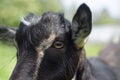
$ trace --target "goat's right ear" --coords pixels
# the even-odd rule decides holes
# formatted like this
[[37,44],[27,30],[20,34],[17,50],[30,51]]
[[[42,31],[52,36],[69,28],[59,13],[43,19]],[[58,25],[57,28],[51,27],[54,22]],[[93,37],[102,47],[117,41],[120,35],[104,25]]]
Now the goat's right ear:
[[82,48],[86,42],[87,40],[87,38],[91,31],[92,25],[92,16],[91,12],[89,8],[86,4],[82,4],[78,9],[74,17],[73,16],[72,25],[72,37],[77,47],[78,48]]
[[18,29],[13,28],[1,27],[0,28],[0,39],[5,40],[13,40],[14,36],[15,38],[16,30]]

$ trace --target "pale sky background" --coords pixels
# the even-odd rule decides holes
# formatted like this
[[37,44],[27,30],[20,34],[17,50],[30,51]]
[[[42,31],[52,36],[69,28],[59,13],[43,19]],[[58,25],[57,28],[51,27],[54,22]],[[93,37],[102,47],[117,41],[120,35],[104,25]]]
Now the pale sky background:
[[120,18],[120,0],[62,0],[66,8],[71,8],[69,7],[73,4],[77,7],[75,8],[79,7],[80,4],[85,3],[91,8],[92,12],[98,12],[102,10],[104,8],[106,8],[109,12],[109,13],[112,17],[119,18]]

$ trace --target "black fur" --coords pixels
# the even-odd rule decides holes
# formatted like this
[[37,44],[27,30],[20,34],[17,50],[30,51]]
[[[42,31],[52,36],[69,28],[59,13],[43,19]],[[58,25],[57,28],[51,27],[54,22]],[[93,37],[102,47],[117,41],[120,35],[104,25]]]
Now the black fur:
[[[87,60],[85,55],[84,46],[86,42],[86,40],[90,33],[92,28],[92,16],[91,12],[89,8],[86,4],[82,4],[78,9],[71,23],[66,19],[65,19],[63,15],[59,13],[49,12],[44,13],[42,16],[37,16],[33,14],[32,13],[26,16],[21,22],[16,32],[15,38],[17,49],[17,63],[13,72],[10,78],[10,80],[74,80],[71,78],[75,77],[75,80],[116,80],[115,74],[112,71],[101,59],[97,58]],[[55,45],[56,42],[59,42],[63,44],[62,47],[57,48]],[[59,46],[59,45],[60,44],[56,45]]]
[[[71,80],[71,79],[74,75],[76,70],[79,59],[79,56],[81,49],[77,50],[77,49],[74,43],[73,43],[71,31],[71,25],[61,14],[50,12],[43,14],[40,21],[38,23],[28,26],[21,22],[19,29],[17,31],[16,36],[16,40],[18,47],[18,53],[17,51],[18,57],[18,61],[16,65],[15,71],[14,71],[12,76],[11,79],[12,80],[20,79],[21,78],[23,80],[33,80],[33,76],[37,76],[36,79],[37,80]],[[50,35],[52,30],[54,30],[57,36],[54,41],[53,44],[57,41],[61,41],[64,43],[64,47],[60,49],[56,49],[52,44],[48,49],[44,50],[44,57],[41,59],[42,61],[39,66],[38,72],[37,75],[34,75],[35,71],[36,63],[37,65],[36,61],[38,53],[37,54],[36,48],[39,47],[40,43],[41,42],[45,39],[47,39]],[[24,70],[24,71],[21,70],[25,69]]]

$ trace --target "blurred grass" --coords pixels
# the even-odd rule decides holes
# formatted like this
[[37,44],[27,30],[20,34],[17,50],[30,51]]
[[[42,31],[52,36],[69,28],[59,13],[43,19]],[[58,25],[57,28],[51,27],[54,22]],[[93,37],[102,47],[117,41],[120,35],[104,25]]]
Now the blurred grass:
[[100,43],[95,44],[87,43],[85,46],[86,53],[87,57],[95,57],[99,55],[97,54],[101,51],[99,50],[102,50],[103,46],[103,44],[98,44]]
[[9,45],[8,47],[8,45],[1,42],[0,43],[0,80],[9,80],[10,75],[12,72],[16,62],[16,55],[15,52],[16,54],[16,49],[12,46]]
[[[14,47],[11,45],[10,45],[0,42],[0,80],[8,80],[12,72],[16,62],[16,51],[15,47]],[[86,49],[87,57],[97,56],[99,54],[97,54],[101,49],[103,46],[100,44],[88,44],[90,43],[86,44],[85,49]]]
[[49,11],[56,11],[54,12],[62,11],[62,7],[61,7],[62,5],[60,1],[58,0],[28,0],[30,1],[26,0],[0,0],[0,25],[7,26],[15,26],[15,27],[19,24],[21,17],[24,17],[25,16],[30,12],[40,15],[44,12]]

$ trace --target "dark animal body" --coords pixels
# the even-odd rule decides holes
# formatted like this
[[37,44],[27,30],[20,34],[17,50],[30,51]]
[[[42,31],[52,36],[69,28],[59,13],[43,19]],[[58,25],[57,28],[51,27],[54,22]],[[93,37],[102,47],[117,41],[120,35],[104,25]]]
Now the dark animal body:
[[16,43],[17,53],[17,63],[13,72],[10,78],[10,80],[116,80],[115,74],[112,71],[109,67],[109,66],[104,63],[101,59],[97,58],[95,58],[87,60],[86,57],[85,53],[84,46],[91,31],[92,27],[92,16],[91,12],[89,8],[86,4],[82,4],[78,9],[76,13],[73,18],[72,23],[71,23],[66,19],[65,19],[63,15],[58,13],[50,12],[45,13],[41,16],[37,16],[33,14],[30,14],[26,16],[26,17],[22,19],[18,29],[16,31],[15,39]]

